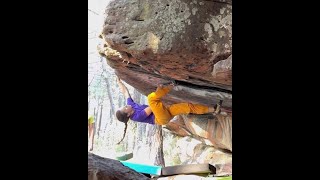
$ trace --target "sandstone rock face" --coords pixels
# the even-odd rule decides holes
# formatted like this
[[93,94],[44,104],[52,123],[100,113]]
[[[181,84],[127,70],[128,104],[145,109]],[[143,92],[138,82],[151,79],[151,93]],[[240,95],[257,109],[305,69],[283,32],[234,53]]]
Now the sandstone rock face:
[[191,133],[207,139],[212,143],[212,145],[218,148],[226,149],[230,151],[232,151],[232,117],[230,116],[225,116],[219,115],[215,117],[217,118],[211,119],[206,118],[208,117],[201,116],[189,115],[187,119],[186,118],[185,123],[188,129],[190,129]]
[[177,160],[173,165],[200,164],[205,163],[209,163],[213,165],[217,168],[217,176],[232,175],[232,155],[230,154],[224,153],[211,146],[209,146],[194,138],[186,136],[182,138],[177,136],[172,138],[177,142],[170,145],[166,145],[166,149],[170,149],[170,154],[167,155]]
[[188,136],[192,136],[200,140],[204,143],[208,145],[213,146],[219,149],[227,150],[232,152],[232,116],[233,115],[229,114],[225,116],[223,115],[219,115],[215,117],[208,115],[188,115],[178,116],[173,120],[165,126],[165,128],[182,137]]
[[104,41],[104,46],[99,49],[100,54],[106,57],[109,65],[115,69],[117,75],[126,82],[134,87],[142,93],[146,95],[155,90],[157,84],[174,80],[178,83],[176,89],[166,96],[163,100],[169,104],[184,101],[209,105],[217,103],[220,99],[224,100],[223,107],[231,109],[232,105],[232,10],[231,1],[216,0],[212,1],[190,0],[115,0],[110,2],[106,10],[106,17],[101,37]]

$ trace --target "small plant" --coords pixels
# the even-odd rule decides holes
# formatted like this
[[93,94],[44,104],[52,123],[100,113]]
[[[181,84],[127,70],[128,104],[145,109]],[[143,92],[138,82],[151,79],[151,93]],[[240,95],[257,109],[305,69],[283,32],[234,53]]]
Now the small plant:
[[124,152],[124,148],[125,149],[123,144],[120,144],[115,146],[115,151],[116,153],[120,152]]

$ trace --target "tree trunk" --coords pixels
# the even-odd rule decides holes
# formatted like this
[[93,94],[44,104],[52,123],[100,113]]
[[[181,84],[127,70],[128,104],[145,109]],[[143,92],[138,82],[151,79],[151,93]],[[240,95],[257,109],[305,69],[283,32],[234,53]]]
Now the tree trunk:
[[162,130],[162,126],[160,125],[154,125],[156,126],[155,130],[154,141],[153,140],[154,147],[152,147],[156,149],[155,163],[154,163],[155,165],[165,167],[165,163],[163,153],[163,141]]
[[88,152],[88,180],[121,180],[125,179],[138,180],[148,180],[151,179],[147,177],[125,166],[121,163],[119,161],[107,158],[104,158]]
[[[114,115],[115,117],[115,112],[114,108],[115,104],[114,104],[112,95],[111,90],[112,92],[111,87],[112,83],[108,81],[108,78],[104,77],[104,79],[106,82],[107,89],[107,93],[110,104],[109,109],[110,107],[109,120],[109,124],[112,124],[113,120]],[[103,132],[105,132],[107,128],[107,126],[108,122],[104,128]]]
[[94,106],[93,111],[93,115],[95,121],[96,119],[96,108]]
[[137,103],[141,104],[141,100],[140,102],[141,98],[141,93],[139,92],[135,89],[134,88],[133,96],[133,100]]
[[98,98],[97,102],[96,106],[97,105],[95,109],[94,122],[95,120],[94,127],[94,133],[96,136],[98,132],[97,131],[98,124],[99,122],[98,123],[99,110],[100,98]]
[[[108,80],[108,78],[104,77],[105,82],[106,80],[107,92],[108,98],[110,102],[111,116],[111,117],[115,114],[114,105],[112,94],[111,91],[112,93],[111,86],[110,88],[111,84]],[[112,118],[110,118],[110,119],[112,123]]]
[[112,78],[110,82],[109,80],[111,76],[112,77],[108,70],[107,69],[107,65],[108,67],[106,60],[102,57],[100,57],[101,62],[102,64],[102,68],[104,73],[102,73],[105,83],[106,82],[108,98],[109,98],[111,111],[110,118],[111,122],[110,123],[112,122],[112,116],[113,116],[115,112],[114,108],[114,104],[113,100],[112,93],[114,94],[114,93],[111,88],[112,84]]
[[100,110],[99,124],[99,125],[97,130],[98,136],[99,137],[101,125],[102,119],[103,105],[102,103]]

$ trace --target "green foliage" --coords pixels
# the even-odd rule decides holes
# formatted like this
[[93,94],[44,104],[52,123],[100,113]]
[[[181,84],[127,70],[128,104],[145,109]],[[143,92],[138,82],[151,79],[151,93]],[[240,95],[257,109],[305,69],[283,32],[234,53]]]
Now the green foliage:
[[217,177],[217,180],[232,180],[232,176],[228,176],[226,177]]
[[177,155],[175,156],[173,156],[172,159],[172,164],[175,165],[180,165],[182,163],[179,156]]
[[90,100],[91,98],[98,99],[104,99],[107,94],[107,83],[105,79],[102,75],[96,75],[92,81],[88,89],[90,96]]
[[124,152],[125,150],[125,148],[123,144],[118,144],[120,145],[115,145],[115,152],[118,152],[116,153],[120,152]]

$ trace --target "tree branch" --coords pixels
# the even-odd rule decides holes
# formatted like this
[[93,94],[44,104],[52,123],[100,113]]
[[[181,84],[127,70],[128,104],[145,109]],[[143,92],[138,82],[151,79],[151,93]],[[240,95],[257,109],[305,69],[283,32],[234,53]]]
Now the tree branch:
[[100,15],[98,13],[90,9],[87,10],[97,15]]

